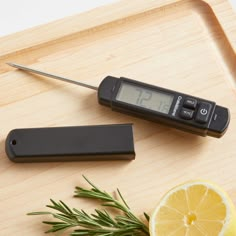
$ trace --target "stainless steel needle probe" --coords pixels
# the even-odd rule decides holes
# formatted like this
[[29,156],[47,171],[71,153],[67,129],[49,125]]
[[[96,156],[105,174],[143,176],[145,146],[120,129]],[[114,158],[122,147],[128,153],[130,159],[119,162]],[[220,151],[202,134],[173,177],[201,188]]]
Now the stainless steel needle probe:
[[91,89],[96,90],[97,92],[98,88],[99,87],[97,87],[80,82],[63,77],[55,75],[38,70],[34,69],[21,65],[14,63],[5,63],[8,64],[10,66],[20,69],[24,71],[27,71],[36,74],[48,77],[62,81],[74,84],[85,87]]

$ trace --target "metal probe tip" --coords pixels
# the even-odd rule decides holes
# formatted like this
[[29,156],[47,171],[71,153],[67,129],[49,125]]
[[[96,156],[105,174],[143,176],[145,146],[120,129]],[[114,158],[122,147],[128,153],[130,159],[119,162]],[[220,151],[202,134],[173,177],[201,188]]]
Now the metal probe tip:
[[63,77],[55,75],[38,70],[31,68],[18,64],[10,62],[6,63],[6,64],[12,67],[14,67],[21,70],[36,74],[51,78],[66,82],[78,85],[84,87],[89,88],[94,90],[98,90],[98,88],[94,86],[80,82]]
[[10,66],[15,67],[15,64],[10,62],[5,63]]

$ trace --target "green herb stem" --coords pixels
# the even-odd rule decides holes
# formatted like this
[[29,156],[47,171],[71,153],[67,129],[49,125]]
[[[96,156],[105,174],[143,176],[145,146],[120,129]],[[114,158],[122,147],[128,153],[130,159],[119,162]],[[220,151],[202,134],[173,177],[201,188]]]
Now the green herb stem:
[[[56,212],[36,212],[28,213],[28,215],[50,215],[57,221],[43,221],[43,223],[52,226],[46,233],[58,232],[59,231],[64,231],[71,228],[75,228],[73,232],[69,235],[76,236],[140,236],[149,235],[149,230],[146,224],[133,214],[130,209],[128,205],[121,194],[118,188],[117,191],[119,198],[120,199],[116,199],[111,195],[104,191],[102,191],[91,182],[84,176],[84,178],[92,188],[90,189],[85,189],[81,187],[75,187],[75,197],[92,199],[101,201],[101,206],[106,207],[106,209],[112,208],[118,210],[118,214],[115,216],[104,209],[100,210],[99,209],[95,209],[94,213],[90,214],[86,213],[84,210],[80,210],[73,208],[71,208],[61,201],[57,202],[51,199],[51,204],[46,206],[54,211]],[[144,212],[145,219],[148,221],[150,217]]]

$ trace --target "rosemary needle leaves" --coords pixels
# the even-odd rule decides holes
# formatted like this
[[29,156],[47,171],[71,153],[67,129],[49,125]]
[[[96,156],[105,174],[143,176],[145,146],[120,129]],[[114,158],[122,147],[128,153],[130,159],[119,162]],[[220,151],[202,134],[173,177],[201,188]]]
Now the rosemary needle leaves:
[[[69,235],[74,236],[142,236],[149,235],[149,230],[146,224],[144,223],[132,213],[129,207],[118,189],[117,190],[119,198],[118,200],[106,192],[102,191],[91,182],[84,176],[84,178],[92,188],[90,189],[85,189],[81,187],[76,187],[75,193],[75,197],[93,199],[101,201],[101,206],[106,207],[107,210],[104,209],[102,210],[95,209],[95,212],[91,214],[86,213],[84,210],[80,210],[73,208],[72,209],[63,202],[62,201],[56,202],[51,199],[51,204],[46,206],[49,208],[55,210],[52,212],[36,212],[28,213],[28,215],[51,215],[56,221],[44,221],[42,222],[52,227],[45,233],[61,232],[71,228],[75,228],[73,232]],[[118,212],[116,216],[108,212],[108,208],[118,210]],[[148,222],[150,217],[145,213],[143,214]]]

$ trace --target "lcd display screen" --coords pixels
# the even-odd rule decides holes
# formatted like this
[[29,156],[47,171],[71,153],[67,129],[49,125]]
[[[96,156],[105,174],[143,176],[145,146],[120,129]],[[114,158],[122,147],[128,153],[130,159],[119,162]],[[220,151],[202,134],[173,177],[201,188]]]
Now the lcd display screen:
[[146,87],[145,88],[140,86],[125,82],[122,82],[117,95],[116,100],[148,109],[152,110],[166,114],[168,114],[172,103],[174,98],[174,96],[169,94],[157,91],[153,90],[155,89],[150,89]]

